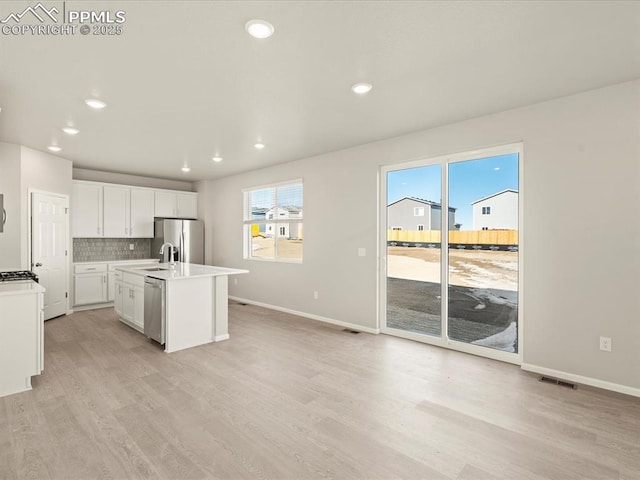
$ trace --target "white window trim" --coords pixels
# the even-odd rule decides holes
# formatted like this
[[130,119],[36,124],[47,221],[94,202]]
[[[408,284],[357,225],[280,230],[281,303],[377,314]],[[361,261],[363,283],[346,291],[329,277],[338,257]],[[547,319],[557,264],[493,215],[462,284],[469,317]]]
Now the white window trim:
[[[257,222],[250,218],[250,208],[248,208],[248,197],[251,192],[259,190],[276,189],[281,186],[294,185],[298,184],[302,186],[303,192],[303,205],[304,203],[304,183],[302,177],[290,180],[284,181],[244,188],[241,191],[243,195],[243,260],[282,263],[292,263],[299,264],[303,263],[304,253],[301,259],[282,258],[278,258],[278,244],[276,232],[279,232],[279,228],[280,224],[289,224],[291,229],[291,224],[304,225],[304,212],[301,218],[292,219],[288,218],[279,219],[275,214],[274,218],[267,220],[265,216],[264,222]],[[274,258],[264,258],[252,256],[251,245],[251,224],[258,223],[272,224],[274,227]]]

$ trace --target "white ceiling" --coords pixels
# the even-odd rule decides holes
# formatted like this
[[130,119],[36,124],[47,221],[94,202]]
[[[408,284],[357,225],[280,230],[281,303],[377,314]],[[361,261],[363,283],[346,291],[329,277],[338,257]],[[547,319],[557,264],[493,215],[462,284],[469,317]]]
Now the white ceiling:
[[[549,2],[503,1],[351,1],[166,2],[66,1],[66,10],[125,10],[124,34],[117,36],[0,36],[0,140],[43,150],[54,141],[64,149],[57,155],[72,160],[77,167],[191,181],[214,178],[328,152],[640,77],[640,2],[586,1]],[[256,41],[244,31],[245,22],[254,18],[266,19],[276,27],[274,37]],[[0,2],[0,19],[38,3],[34,2]],[[95,95],[109,103],[104,111],[91,111],[82,100]],[[363,80],[375,86],[367,96],[357,97],[349,87]],[[82,130],[76,137],[68,137],[59,130],[69,123]],[[62,2],[41,0],[44,6],[63,8]],[[225,158],[219,165],[210,160],[216,152]],[[252,147],[259,139],[267,146],[260,152]],[[185,162],[193,169],[187,175],[179,170]]]

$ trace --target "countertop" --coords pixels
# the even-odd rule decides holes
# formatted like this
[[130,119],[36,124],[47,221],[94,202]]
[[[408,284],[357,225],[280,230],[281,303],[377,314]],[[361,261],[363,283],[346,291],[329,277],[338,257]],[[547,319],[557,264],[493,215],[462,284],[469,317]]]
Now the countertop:
[[249,273],[249,270],[236,269],[223,267],[193,264],[187,263],[177,263],[172,266],[162,262],[159,266],[162,270],[154,271],[145,270],[146,267],[136,268],[118,267],[117,270],[128,273],[147,276],[163,280],[182,280],[197,277],[203,277],[224,276],[238,274]]
[[34,294],[32,293],[44,293],[46,289],[36,282],[31,280],[19,280],[17,281],[0,282],[0,296],[7,295]]
[[123,260],[91,261],[73,262],[73,265],[94,264],[132,264],[143,263],[156,262],[160,261],[156,258],[151,258],[147,259],[135,259]]

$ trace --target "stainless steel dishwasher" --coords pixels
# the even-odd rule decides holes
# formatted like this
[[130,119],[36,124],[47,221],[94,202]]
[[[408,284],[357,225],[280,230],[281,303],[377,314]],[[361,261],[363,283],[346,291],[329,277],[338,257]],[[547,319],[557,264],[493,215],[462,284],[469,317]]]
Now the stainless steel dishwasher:
[[144,288],[144,334],[164,346],[165,342],[166,314],[165,310],[166,304],[166,281],[150,277],[146,277]]

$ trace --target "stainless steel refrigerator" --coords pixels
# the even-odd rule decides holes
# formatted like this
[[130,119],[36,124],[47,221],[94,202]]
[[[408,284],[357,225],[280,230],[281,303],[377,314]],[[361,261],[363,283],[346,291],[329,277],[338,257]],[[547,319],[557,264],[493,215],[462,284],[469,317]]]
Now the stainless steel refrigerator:
[[159,253],[162,245],[167,242],[172,244],[175,248],[173,253],[175,262],[179,262],[199,264],[204,264],[204,223],[200,220],[174,219],[166,219],[156,218],[154,224],[154,236],[151,246],[151,254],[153,258],[159,258],[162,263],[165,256]]

